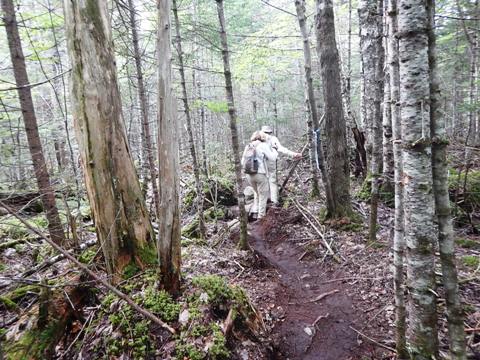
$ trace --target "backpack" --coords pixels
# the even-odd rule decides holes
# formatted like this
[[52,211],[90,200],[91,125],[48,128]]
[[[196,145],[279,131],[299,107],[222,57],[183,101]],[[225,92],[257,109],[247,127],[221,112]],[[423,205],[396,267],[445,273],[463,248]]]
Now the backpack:
[[257,158],[256,149],[256,144],[253,142],[249,144],[246,147],[244,155],[244,162],[243,169],[245,174],[255,174],[258,172],[259,164],[259,159]]

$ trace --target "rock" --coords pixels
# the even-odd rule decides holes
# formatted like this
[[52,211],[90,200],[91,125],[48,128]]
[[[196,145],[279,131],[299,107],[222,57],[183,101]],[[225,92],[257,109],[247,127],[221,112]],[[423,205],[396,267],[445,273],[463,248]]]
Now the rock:
[[179,321],[181,325],[186,325],[188,322],[190,315],[190,314],[188,310],[189,309],[185,309],[180,313],[178,322]]
[[17,253],[17,251],[13,248],[7,248],[4,252],[4,256],[8,258],[13,258]]
[[313,329],[312,331],[311,327],[306,327],[305,326],[304,331],[308,336],[313,336]]
[[209,297],[207,293],[204,292],[200,294],[199,299],[202,303],[208,303],[209,299]]

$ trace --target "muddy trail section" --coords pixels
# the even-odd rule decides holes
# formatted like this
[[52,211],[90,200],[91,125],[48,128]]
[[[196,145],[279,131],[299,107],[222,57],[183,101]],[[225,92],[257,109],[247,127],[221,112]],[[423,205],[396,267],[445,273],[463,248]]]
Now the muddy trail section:
[[276,306],[284,311],[272,332],[277,339],[275,359],[329,360],[350,359],[361,359],[367,351],[363,342],[358,340],[358,335],[352,328],[359,328],[363,325],[362,311],[356,311],[355,304],[347,293],[348,284],[340,282],[331,282],[332,278],[342,278],[342,272],[336,271],[329,262],[323,260],[320,265],[309,256],[305,256],[307,252],[292,240],[287,228],[302,220],[300,214],[291,213],[281,209],[271,209],[265,218],[249,225],[249,244],[263,262],[274,268],[278,274],[278,281],[275,291]]

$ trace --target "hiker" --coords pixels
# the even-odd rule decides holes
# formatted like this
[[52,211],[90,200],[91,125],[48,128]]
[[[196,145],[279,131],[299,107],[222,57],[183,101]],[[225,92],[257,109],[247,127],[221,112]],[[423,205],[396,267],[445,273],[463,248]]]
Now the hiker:
[[274,158],[269,158],[267,163],[268,171],[268,176],[270,192],[270,199],[274,206],[279,206],[279,193],[277,181],[277,161],[278,153],[284,154],[295,159],[298,159],[302,157],[302,154],[294,152],[281,145],[277,137],[273,133],[273,129],[269,126],[262,126],[261,131],[267,135],[267,141],[275,155]]
[[258,212],[257,219],[260,219],[264,217],[266,212],[266,206],[269,195],[269,187],[267,162],[276,157],[276,153],[272,150],[267,141],[267,135],[260,131],[255,131],[251,138],[251,142],[246,145],[242,158],[241,163],[248,180],[254,191],[254,201],[250,213],[254,214]]

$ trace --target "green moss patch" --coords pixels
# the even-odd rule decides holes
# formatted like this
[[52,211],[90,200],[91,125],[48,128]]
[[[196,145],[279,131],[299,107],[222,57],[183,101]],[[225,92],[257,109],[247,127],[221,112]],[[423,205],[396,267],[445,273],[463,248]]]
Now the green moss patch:
[[477,268],[480,264],[480,258],[479,256],[471,255],[467,255],[462,257],[462,262],[465,266],[473,268]]

